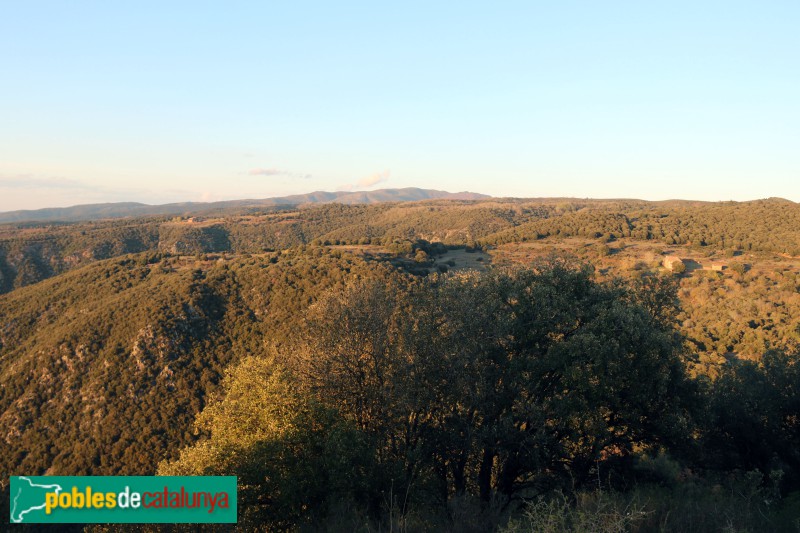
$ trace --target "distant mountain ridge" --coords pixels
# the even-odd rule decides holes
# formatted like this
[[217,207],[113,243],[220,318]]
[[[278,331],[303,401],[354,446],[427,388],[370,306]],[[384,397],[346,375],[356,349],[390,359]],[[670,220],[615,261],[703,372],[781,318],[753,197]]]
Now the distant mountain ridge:
[[27,222],[35,221],[48,222],[62,221],[66,222],[153,215],[171,215],[196,213],[234,208],[251,208],[324,203],[361,204],[370,204],[384,202],[407,202],[433,199],[478,200],[491,197],[480,193],[464,192],[453,193],[438,190],[414,188],[400,188],[398,189],[382,189],[371,191],[339,191],[335,192],[317,191],[310,193],[262,199],[249,199],[213,202],[188,202],[154,205],[132,202],[89,204],[60,208],[49,208],[0,212],[0,223]]

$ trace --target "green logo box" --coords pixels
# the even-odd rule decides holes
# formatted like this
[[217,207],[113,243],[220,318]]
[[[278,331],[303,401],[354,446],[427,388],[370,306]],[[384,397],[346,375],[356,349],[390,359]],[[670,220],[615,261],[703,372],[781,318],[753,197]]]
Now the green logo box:
[[233,476],[12,476],[10,480],[10,523],[53,523],[237,523],[237,478]]

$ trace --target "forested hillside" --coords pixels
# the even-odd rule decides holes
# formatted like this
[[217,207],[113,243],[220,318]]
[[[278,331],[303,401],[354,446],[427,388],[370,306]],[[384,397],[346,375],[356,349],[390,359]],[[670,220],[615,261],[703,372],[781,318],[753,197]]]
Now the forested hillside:
[[208,436],[183,450],[178,460],[160,462],[160,475],[238,474],[243,505],[239,524],[246,529],[369,530],[369,524],[386,524],[407,530],[503,531],[709,531],[731,526],[737,530],[792,531],[797,528],[800,461],[797,418],[800,377],[796,354],[768,351],[759,363],[742,361],[723,366],[714,381],[689,377],[687,364],[693,355],[675,329],[677,283],[673,277],[648,277],[594,281],[591,266],[553,257],[528,266],[414,279],[402,276],[358,281],[329,292],[307,311],[303,329],[290,341],[262,357],[249,357],[228,369],[223,391],[197,418],[197,429]]
[[[799,265],[795,263],[800,235],[800,205],[777,199],[740,203],[608,201],[552,199],[532,200],[438,201],[365,205],[333,204],[242,215],[223,215],[102,221],[83,224],[4,226],[0,230],[0,292],[7,292],[93,262],[130,253],[149,253],[151,262],[165,256],[264,254],[305,245],[357,247],[361,250],[420,259],[418,273],[451,268],[446,259],[438,261],[425,241],[452,247],[483,248],[488,262],[501,262],[510,254],[516,261],[529,262],[532,251],[550,248],[577,255],[602,269],[625,275],[663,272],[663,258],[677,254],[686,259],[690,271],[702,265],[702,271],[683,277],[681,328],[694,343],[706,373],[731,353],[755,358],[771,347],[794,349],[800,341],[800,311],[797,305]],[[721,271],[709,272],[716,263]],[[426,254],[414,256],[421,248]]]
[[467,192],[453,193],[442,191],[409,187],[400,189],[383,189],[368,191],[343,191],[331,192],[319,191],[282,197],[259,199],[210,202],[191,202],[156,205],[150,205],[132,202],[78,205],[72,207],[0,212],[0,223],[13,222],[45,222],[84,221],[142,216],[190,216],[197,213],[224,212],[230,214],[283,206],[295,206],[303,204],[333,203],[352,204],[366,204],[392,201],[403,202],[433,199],[475,200],[488,196],[480,194]]
[[535,531],[547,528],[616,531],[796,530],[800,525],[800,364],[800,205],[777,199],[740,203],[495,199],[298,207],[168,218],[158,217],[50,225],[7,225],[0,227],[0,465],[7,474],[239,474],[242,528],[372,530]]
[[534,241],[548,237],[580,237],[610,240],[621,238],[706,249],[783,253],[792,256],[800,255],[800,206],[784,200],[774,199],[740,203],[713,203],[571,200],[487,200],[478,201],[434,200],[422,202],[357,205],[330,204],[293,209],[287,206],[255,209],[249,214],[217,212],[170,218],[161,217],[50,225],[33,223],[0,226],[0,293],[33,283],[95,260],[144,251],[189,254],[216,252],[259,253],[308,244],[390,244],[395,241],[425,239],[451,245],[472,246]]
[[154,472],[153,458],[172,455],[191,439],[191,423],[227,366],[244,356],[263,353],[267,345],[278,344],[291,337],[305,308],[326,289],[344,284],[348,279],[383,275],[385,269],[353,256],[317,249],[311,252],[295,251],[234,260],[205,261],[166,259],[154,262],[146,253],[105,261],[5,295],[0,303],[0,383],[0,418],[4,436],[0,442],[0,460],[5,471],[32,474],[80,472],[97,474]]

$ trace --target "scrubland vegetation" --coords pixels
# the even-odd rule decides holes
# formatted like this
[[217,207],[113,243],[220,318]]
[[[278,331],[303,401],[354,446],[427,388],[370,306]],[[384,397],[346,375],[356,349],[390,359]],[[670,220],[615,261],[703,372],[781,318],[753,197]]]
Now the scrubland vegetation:
[[[234,474],[239,476],[240,530],[429,531],[800,531],[800,317],[799,206],[778,199],[741,204],[489,200],[357,206],[334,205],[242,215],[121,220],[50,226],[4,226],[0,234],[0,454],[1,469],[8,474]],[[684,272],[664,268],[666,255],[683,258]]]

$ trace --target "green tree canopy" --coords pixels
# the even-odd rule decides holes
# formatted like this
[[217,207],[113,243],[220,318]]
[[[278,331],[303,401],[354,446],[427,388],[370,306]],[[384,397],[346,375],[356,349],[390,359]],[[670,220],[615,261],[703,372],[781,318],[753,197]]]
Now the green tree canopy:
[[[310,309],[301,341],[280,350],[276,359],[251,359],[242,364],[226,379],[226,398],[209,406],[198,421],[212,436],[185,451],[177,463],[162,466],[161,473],[241,472],[249,486],[260,487],[267,510],[290,506],[294,495],[315,493],[310,479],[331,484],[338,470],[347,469],[347,484],[328,491],[368,505],[367,487],[392,487],[411,501],[437,499],[465,493],[506,502],[555,487],[576,488],[589,482],[594,468],[612,469],[624,477],[633,451],[672,445],[689,434],[689,407],[692,395],[680,358],[682,342],[669,325],[675,285],[669,282],[597,283],[589,268],[556,259],[528,268],[431,277],[421,280],[362,281],[329,293]],[[300,457],[314,466],[310,471],[297,464]],[[300,516],[296,510],[280,516]]]

